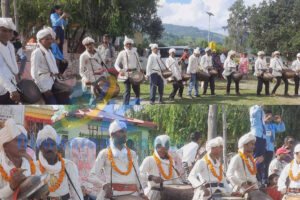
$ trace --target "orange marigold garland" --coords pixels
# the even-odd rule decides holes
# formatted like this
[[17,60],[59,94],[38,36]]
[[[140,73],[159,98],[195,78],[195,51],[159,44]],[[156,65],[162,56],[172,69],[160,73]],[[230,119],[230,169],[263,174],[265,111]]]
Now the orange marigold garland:
[[120,174],[126,176],[131,172],[133,165],[131,153],[130,149],[126,146],[125,147],[127,150],[128,162],[129,162],[128,164],[128,168],[126,172],[122,172],[116,165],[113,158],[111,148],[108,148],[108,159],[109,159],[114,170],[118,172]]
[[[61,155],[62,154],[57,153],[58,156],[61,162],[61,170],[59,174],[59,178],[55,185],[52,187],[53,186],[48,186],[50,192],[53,192],[57,190],[60,186],[63,181],[65,170],[65,162]],[[41,173],[43,174],[45,172],[45,168],[42,165],[40,161],[39,160],[39,165]],[[45,183],[46,183],[45,179],[44,182]]]
[[253,159],[252,155],[249,156],[251,163],[252,161],[253,169],[251,167],[249,163],[249,161],[246,156],[246,155],[239,151],[240,152],[238,152],[242,159],[244,160],[249,171],[252,175],[256,175],[257,171],[257,170],[254,159]]
[[290,164],[289,175],[290,179],[294,181],[298,181],[300,178],[300,171],[295,178],[293,175],[292,166],[293,166],[294,160],[292,160]]
[[[1,164],[0,165],[0,172],[3,180],[4,180],[9,182],[13,179],[9,176],[8,175]],[[33,161],[29,161],[31,173],[31,175],[34,175],[36,173],[36,169],[35,165]]]
[[160,159],[157,157],[155,153],[153,153],[153,156],[156,162],[160,172],[166,180],[169,180],[172,176],[173,160],[171,156],[169,155],[168,154],[169,160],[169,176],[168,174],[167,176],[162,168]]
[[206,162],[209,166],[211,173],[220,181],[222,181],[223,177],[223,173],[221,172],[223,172],[223,168],[222,164],[220,164],[219,169],[219,176],[217,175],[215,170],[214,169],[213,165],[209,159],[208,158],[207,153],[204,158],[205,158]]

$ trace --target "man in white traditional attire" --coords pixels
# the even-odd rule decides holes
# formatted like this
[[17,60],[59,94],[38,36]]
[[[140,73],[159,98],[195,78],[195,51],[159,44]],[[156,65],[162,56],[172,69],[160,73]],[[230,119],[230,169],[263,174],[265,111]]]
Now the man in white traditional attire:
[[283,194],[292,196],[297,195],[298,195],[298,199],[300,196],[300,176],[299,178],[300,170],[300,144],[297,144],[294,150],[294,156],[295,158],[292,162],[285,166],[285,167],[281,173],[278,182],[278,191],[279,191]]
[[131,94],[131,86],[135,94],[136,99],[135,100],[135,104],[138,105],[140,104],[140,84],[132,84],[129,80],[129,75],[134,72],[139,71],[140,73],[141,69],[141,65],[139,59],[139,57],[136,51],[134,51],[133,46],[134,41],[131,39],[127,37],[125,37],[124,46],[124,50],[123,50],[119,53],[115,63],[115,68],[119,73],[118,81],[124,82],[125,90],[124,94],[123,95],[123,104],[125,105],[129,105],[130,98]]
[[166,135],[160,135],[155,138],[154,145],[155,150],[152,156],[149,156],[145,158],[140,167],[141,176],[143,181],[146,182],[148,187],[146,188],[145,193],[150,200],[161,200],[160,184],[164,185],[175,184],[182,184],[181,178],[177,172],[175,168],[175,164],[172,158],[168,153],[170,142],[170,137]]
[[27,132],[23,126],[19,125],[12,119],[8,119],[5,123],[4,127],[0,131],[0,168],[1,172],[0,177],[0,199],[5,200],[11,200],[16,194],[20,185],[28,176],[33,175],[40,175],[34,164],[31,157],[26,153],[27,139]]
[[228,167],[227,173],[227,177],[233,187],[233,190],[241,193],[248,192],[248,189],[258,189],[258,182],[256,176],[257,170],[255,164],[255,162],[252,156],[255,146],[256,137],[251,132],[244,135],[240,138],[238,142],[238,146],[239,150],[237,155],[236,155],[232,158]]
[[269,71],[267,67],[267,64],[265,59],[264,58],[265,53],[263,51],[259,51],[257,54],[258,56],[257,60],[255,62],[255,71],[254,75],[257,76],[258,81],[257,88],[257,95],[260,96],[261,94],[262,89],[263,87],[263,83],[265,86],[265,93],[267,96],[270,95],[269,92],[269,81],[267,81],[263,79],[263,75],[264,73]]
[[176,50],[173,48],[172,47],[169,51],[169,57],[166,61],[166,65],[169,70],[172,71],[172,77],[169,78],[173,79],[173,89],[169,97],[170,100],[174,100],[174,98],[178,90],[179,90],[178,96],[180,100],[181,98],[182,100],[183,89],[184,91],[184,86],[182,80],[180,68],[178,62],[175,57]]
[[[97,195],[97,200],[105,200],[120,196],[126,195],[130,195],[138,197],[141,199],[147,199],[142,190],[140,179],[140,173],[138,165],[137,156],[135,152],[124,145],[126,141],[127,127],[126,123],[118,120],[114,120],[109,126],[110,140],[110,146],[99,153],[97,157],[94,165],[90,172],[88,179],[88,181],[92,183],[96,186],[102,188],[101,192]],[[102,175],[102,170],[105,177],[105,181],[100,180],[100,176]]]
[[58,153],[59,143],[59,138],[56,132],[50,125],[46,125],[43,129],[38,132],[37,139],[37,145],[39,149],[38,161],[36,162],[36,166],[41,172],[43,174],[47,175],[46,180],[50,191],[49,198],[52,199],[66,199],[79,200],[83,200],[83,196],[79,182],[79,175],[77,167],[73,162],[67,159],[62,158],[61,154]]
[[38,48],[33,51],[31,55],[31,75],[34,81],[39,88],[42,94],[46,104],[54,105],[61,104],[65,105],[70,104],[70,100],[69,96],[64,96],[56,93],[54,86],[57,80],[60,75],[56,62],[51,50],[51,46],[54,38],[55,38],[55,34],[51,28],[47,27],[38,32],[37,35],[38,44]]
[[162,75],[162,72],[167,69],[165,65],[162,61],[159,55],[158,54],[158,45],[156,44],[150,44],[151,49],[152,53],[148,58],[146,70],[146,74],[149,78],[150,84],[150,104],[154,104],[156,96],[156,91],[158,87],[158,102],[163,105],[163,99],[164,83],[164,79]]
[[194,87],[195,87],[194,91],[195,97],[200,97],[199,92],[199,85],[198,81],[196,77],[196,73],[201,69],[199,69],[200,65],[199,61],[200,51],[197,47],[195,50],[194,48],[193,56],[192,54],[189,58],[189,62],[187,70],[187,74],[190,74],[191,76],[191,78],[189,84],[188,91],[188,95],[187,93],[188,98],[192,98],[192,96],[191,94]]
[[[205,53],[207,53],[203,56],[201,58],[200,66],[202,66],[204,72],[209,73],[209,70],[212,69],[213,65],[213,62],[211,52],[211,50],[208,46],[205,50]],[[203,95],[207,95],[206,94],[208,87],[208,83],[210,84],[211,94],[211,95],[215,95],[215,75],[211,75],[209,78],[209,80],[204,82]]]
[[223,141],[222,137],[218,137],[207,141],[206,146],[207,154],[201,159],[197,161],[190,174],[188,178],[194,189],[194,195],[193,200],[205,200],[215,193],[221,193],[227,196],[231,195],[232,191],[226,180],[226,178],[223,173],[223,167],[220,159],[222,155],[223,149]]
[[[82,78],[82,88],[84,92],[86,92],[88,87],[90,87],[91,97],[89,103],[90,106],[95,106],[97,98],[95,92],[94,94],[95,87],[93,84],[101,77],[105,77],[107,73],[102,65],[102,60],[101,56],[98,51],[99,50],[96,50],[94,45],[95,43],[94,39],[90,38],[91,37],[86,37],[82,42],[86,49],[87,50],[83,52],[80,57],[79,68],[79,73]],[[100,101],[103,100],[104,96],[101,92],[99,99],[100,97]],[[102,71],[102,73],[98,75],[94,73],[99,72]]]
[[288,79],[284,77],[282,73],[286,68],[283,64],[282,60],[280,58],[280,53],[279,51],[275,51],[274,53],[275,57],[271,60],[270,67],[272,70],[272,75],[276,78],[277,82],[272,91],[272,96],[276,96],[276,91],[279,86],[280,86],[281,82],[281,80],[283,80],[285,85],[284,94],[285,96],[289,96],[288,91]]
[[10,41],[13,36],[13,31],[15,30],[15,26],[11,18],[0,18],[0,104],[6,105],[11,104],[17,104],[20,100],[20,95],[17,90],[16,86],[17,82],[16,80],[16,76],[19,72],[18,66],[16,61],[15,50],[13,45]]
[[[230,95],[230,90],[231,84],[233,77],[233,73],[237,71],[236,66],[236,62],[234,60],[236,53],[236,52],[232,50],[228,52],[228,54],[227,58],[224,63],[224,69],[223,74],[222,72],[223,77],[227,79],[227,95]],[[235,83],[235,87],[236,95],[240,96],[241,95],[239,91],[239,81],[234,81]]]
[[296,75],[294,79],[295,85],[295,91],[294,95],[297,96],[298,96],[299,89],[300,73],[300,53],[297,54],[297,58],[292,64],[292,70],[296,72]]

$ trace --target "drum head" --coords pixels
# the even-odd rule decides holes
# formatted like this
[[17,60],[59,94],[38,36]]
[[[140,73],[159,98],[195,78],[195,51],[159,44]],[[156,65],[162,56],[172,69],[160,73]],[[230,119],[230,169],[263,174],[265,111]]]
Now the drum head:
[[171,77],[172,76],[172,72],[168,70],[166,70],[162,72],[162,75],[165,79]]
[[162,199],[167,200],[190,200],[192,199],[194,194],[194,190],[191,185],[186,185],[183,184],[179,185],[164,185],[163,188],[162,195]]
[[209,74],[212,75],[218,75],[218,71],[214,69],[213,69],[209,71]]
[[234,81],[239,81],[243,78],[243,74],[238,72],[234,72],[232,75]]
[[296,72],[290,69],[287,69],[283,71],[283,76],[288,79],[294,78],[296,76]]
[[190,80],[191,76],[192,75],[187,74],[183,74],[182,77],[182,81],[186,81]]
[[263,79],[266,81],[272,81],[273,77],[271,73],[267,72],[263,74]]
[[210,77],[210,74],[203,71],[200,71],[196,73],[196,77],[198,81],[208,81]]
[[26,104],[33,104],[38,102],[42,97],[42,95],[38,87],[35,83],[34,81],[26,79],[22,79],[17,85],[18,89],[19,88],[21,95],[21,101]]
[[145,79],[144,74],[141,72],[136,71],[136,72],[131,73],[129,76],[129,80],[132,84],[137,85],[141,84]]

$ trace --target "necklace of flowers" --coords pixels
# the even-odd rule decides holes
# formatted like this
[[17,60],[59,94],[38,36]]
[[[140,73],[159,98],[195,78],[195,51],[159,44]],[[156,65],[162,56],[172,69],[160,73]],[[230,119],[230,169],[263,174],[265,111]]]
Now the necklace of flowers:
[[246,155],[239,151],[238,154],[239,152],[239,154],[246,164],[247,167],[249,171],[252,175],[256,175],[257,171],[257,169],[255,163],[255,162],[252,155],[249,155],[250,161],[252,162],[253,168],[253,170],[251,167],[249,163],[249,161],[246,156]]
[[[55,185],[52,187],[53,186],[48,186],[50,192],[53,192],[57,190],[60,186],[63,181],[65,170],[65,162],[61,155],[62,154],[57,153],[58,156],[60,161],[61,161],[61,169],[59,173],[59,178]],[[41,173],[43,174],[45,173],[45,169],[39,159],[39,165]],[[46,180],[44,180],[44,183],[46,183]]]
[[292,166],[293,166],[294,160],[292,160],[290,164],[289,175],[290,179],[294,181],[298,181],[300,178],[300,171],[295,178],[293,175]]
[[223,173],[221,172],[223,172],[223,168],[222,164],[220,164],[219,169],[219,177],[216,173],[216,171],[215,171],[212,163],[208,158],[207,153],[204,158],[206,161],[206,162],[209,166],[211,173],[220,181],[222,181],[223,177]]
[[128,163],[129,161],[128,166],[128,168],[126,172],[122,172],[116,165],[113,158],[112,153],[112,151],[110,147],[108,150],[108,159],[109,159],[114,170],[118,172],[119,174],[127,176],[131,171],[133,166],[132,158],[130,149],[126,146],[124,147],[127,149]]
[[172,176],[173,160],[171,156],[169,155],[168,154],[169,160],[169,175],[166,175],[161,165],[161,160],[157,157],[155,153],[153,153],[153,156],[156,162],[160,172],[166,180],[169,180]]

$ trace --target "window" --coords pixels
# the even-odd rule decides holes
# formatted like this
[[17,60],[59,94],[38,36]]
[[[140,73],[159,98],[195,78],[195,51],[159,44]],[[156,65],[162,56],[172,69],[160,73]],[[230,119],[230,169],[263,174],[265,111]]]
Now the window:
[[99,126],[98,125],[94,125],[88,124],[89,135],[91,136],[95,136],[98,135],[99,130]]

